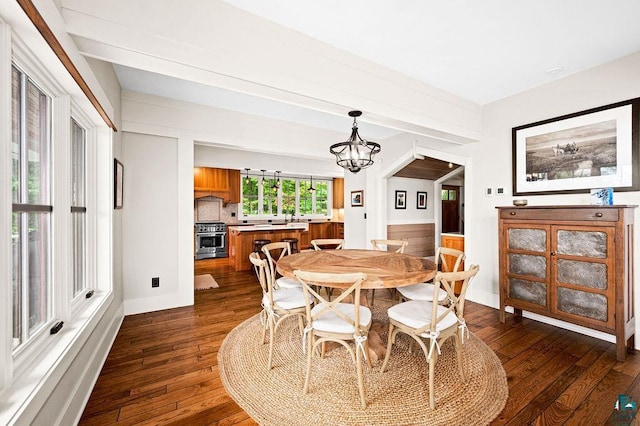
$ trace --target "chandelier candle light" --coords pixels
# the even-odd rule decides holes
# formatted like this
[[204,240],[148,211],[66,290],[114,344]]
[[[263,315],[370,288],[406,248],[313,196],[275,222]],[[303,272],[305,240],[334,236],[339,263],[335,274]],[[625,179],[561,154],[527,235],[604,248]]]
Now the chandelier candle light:
[[374,162],[373,158],[375,154],[379,153],[381,148],[378,143],[367,141],[361,138],[358,133],[358,128],[356,120],[363,113],[360,111],[350,111],[348,115],[354,118],[353,122],[351,135],[347,141],[334,144],[330,148],[330,152],[336,156],[336,163],[340,166],[354,173],[356,173],[365,168],[371,166]]

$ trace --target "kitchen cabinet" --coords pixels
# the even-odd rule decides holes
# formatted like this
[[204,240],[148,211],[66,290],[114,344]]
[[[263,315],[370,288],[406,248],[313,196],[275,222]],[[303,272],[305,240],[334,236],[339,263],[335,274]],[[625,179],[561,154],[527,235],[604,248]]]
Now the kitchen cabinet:
[[240,203],[240,170],[202,167],[198,167],[194,169],[194,197],[198,198],[210,196],[222,198],[225,205],[230,202],[233,203]]
[[624,361],[627,348],[634,349],[635,322],[633,304],[633,244],[634,206],[536,206],[532,207],[499,207],[499,259],[500,321],[505,322],[505,306],[514,307],[514,315],[520,315],[525,310],[615,335],[617,348],[617,360]]
[[344,208],[344,178],[333,178],[333,208],[335,209]]

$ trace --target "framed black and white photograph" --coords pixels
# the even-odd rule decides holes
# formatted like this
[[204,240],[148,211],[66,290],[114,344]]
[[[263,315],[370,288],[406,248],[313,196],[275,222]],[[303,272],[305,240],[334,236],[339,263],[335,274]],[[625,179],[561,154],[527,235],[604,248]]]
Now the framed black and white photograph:
[[612,187],[616,191],[640,190],[638,167],[639,159],[638,155],[640,110],[640,98],[634,99],[512,128],[513,158],[513,195],[572,193],[589,193],[592,188]]
[[419,191],[417,193],[417,199],[416,203],[417,209],[427,209],[427,192],[423,192]]
[[362,207],[363,205],[363,190],[359,190],[357,191],[351,191],[351,206],[354,207]]
[[406,191],[402,190],[396,190],[395,193],[395,209],[406,209]]
[[123,164],[118,160],[114,158],[114,209],[121,209],[123,206]]

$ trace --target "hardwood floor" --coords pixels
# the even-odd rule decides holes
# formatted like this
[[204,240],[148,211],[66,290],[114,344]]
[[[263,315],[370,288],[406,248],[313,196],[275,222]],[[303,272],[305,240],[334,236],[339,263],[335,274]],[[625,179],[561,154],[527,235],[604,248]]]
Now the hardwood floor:
[[[218,375],[217,352],[226,334],[241,322],[260,311],[261,291],[253,274],[249,272],[236,272],[218,260],[196,261],[196,274],[212,273],[221,288],[197,291],[194,306],[131,316],[126,317],[82,416],[81,425],[185,424],[192,425],[239,425],[256,424],[226,393]],[[638,352],[629,355],[624,363],[616,362],[615,345],[528,319],[515,319],[510,314],[505,325],[499,322],[497,310],[468,301],[465,318],[470,330],[488,344],[500,359],[508,376],[509,396],[505,409],[492,424],[505,425],[587,425],[614,424],[614,405],[619,395],[628,395],[635,401],[640,401],[640,356]],[[376,298],[387,297],[385,292],[377,292]]]

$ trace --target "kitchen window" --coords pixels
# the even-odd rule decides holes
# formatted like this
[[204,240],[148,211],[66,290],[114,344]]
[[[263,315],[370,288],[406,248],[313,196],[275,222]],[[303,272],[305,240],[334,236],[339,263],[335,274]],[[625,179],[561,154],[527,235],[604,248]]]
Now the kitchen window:
[[271,219],[275,216],[285,219],[296,218],[332,217],[331,204],[327,201],[331,199],[332,180],[313,179],[313,185],[316,191],[308,191],[311,184],[310,179],[291,176],[283,176],[280,180],[280,187],[274,187],[275,179],[265,178],[263,182],[261,176],[250,176],[249,179],[242,179],[242,213],[244,218],[263,219]]

